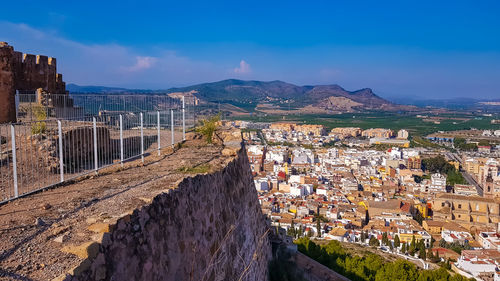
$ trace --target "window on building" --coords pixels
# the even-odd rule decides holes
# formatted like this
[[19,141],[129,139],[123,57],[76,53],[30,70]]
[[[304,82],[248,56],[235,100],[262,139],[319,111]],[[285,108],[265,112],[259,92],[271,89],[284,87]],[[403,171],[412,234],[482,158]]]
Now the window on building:
[[476,211],[479,211],[479,204],[476,204]]
[[442,204],[441,202],[441,206],[444,207],[445,205],[444,201]]
[[458,208],[461,209],[461,206],[463,205],[459,204],[458,203]]

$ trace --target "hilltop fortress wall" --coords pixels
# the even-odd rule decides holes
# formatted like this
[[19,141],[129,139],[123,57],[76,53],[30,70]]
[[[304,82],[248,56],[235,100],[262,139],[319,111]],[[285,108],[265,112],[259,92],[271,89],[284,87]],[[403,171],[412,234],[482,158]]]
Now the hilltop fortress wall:
[[52,94],[67,94],[65,87],[65,83],[62,79],[62,74],[57,73],[56,59],[51,57],[40,55],[25,54],[15,51],[13,47],[4,42],[0,42],[0,123],[12,122],[16,122],[15,96],[16,90],[25,91],[33,91],[40,89]]
[[58,280],[202,280],[206,281],[225,280],[267,280],[269,262],[272,256],[267,224],[261,210],[245,150],[241,149],[235,159],[219,172],[184,179],[176,188],[155,197],[151,203],[118,220],[109,233],[105,233],[101,243],[95,247],[89,246],[89,257],[69,275]]

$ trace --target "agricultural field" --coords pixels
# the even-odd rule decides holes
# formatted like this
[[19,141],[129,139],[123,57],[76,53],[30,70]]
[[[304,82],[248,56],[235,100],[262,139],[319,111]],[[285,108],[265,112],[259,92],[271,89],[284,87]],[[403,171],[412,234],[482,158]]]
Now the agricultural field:
[[419,117],[415,114],[403,114],[383,112],[372,112],[368,113],[349,113],[334,115],[319,114],[301,115],[276,115],[244,116],[230,117],[230,119],[260,122],[272,122],[287,121],[308,124],[318,124],[323,125],[329,130],[335,127],[359,127],[363,129],[374,128],[388,128],[394,130],[405,129],[409,131],[411,135],[424,136],[431,133],[439,131],[447,131],[462,130],[474,128],[479,129],[500,129],[500,124],[491,124],[491,119],[498,119],[498,117],[486,117],[460,113],[454,114],[443,114],[438,116],[424,117]]

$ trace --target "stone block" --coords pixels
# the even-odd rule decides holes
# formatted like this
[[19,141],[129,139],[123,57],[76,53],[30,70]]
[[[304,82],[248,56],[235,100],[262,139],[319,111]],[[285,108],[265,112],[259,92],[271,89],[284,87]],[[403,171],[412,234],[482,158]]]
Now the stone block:
[[80,263],[81,264],[77,266],[70,270],[68,273],[73,276],[78,276],[80,275],[91,267],[92,264],[90,260],[89,259],[85,259],[84,261]]
[[88,227],[88,230],[98,233],[100,233],[111,232],[114,228],[115,225],[114,224],[102,223],[94,223]]
[[95,258],[97,255],[99,251],[99,243],[95,242],[88,242],[83,244],[75,246],[73,245],[69,245],[62,248],[61,251],[67,253],[75,255],[83,259],[90,258]]

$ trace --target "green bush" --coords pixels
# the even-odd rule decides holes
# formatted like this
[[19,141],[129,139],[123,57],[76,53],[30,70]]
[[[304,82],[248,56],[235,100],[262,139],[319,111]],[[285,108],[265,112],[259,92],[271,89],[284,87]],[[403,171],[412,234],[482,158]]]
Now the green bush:
[[[432,173],[436,173],[436,172],[447,175],[447,185],[452,186],[456,184],[466,184],[467,182],[460,172],[451,164],[447,162],[445,158],[441,155],[435,157],[423,159],[422,162],[423,169]],[[430,174],[429,177],[430,179]]]
[[32,124],[31,129],[32,134],[34,135],[38,134],[42,134],[46,132],[46,123],[43,121],[47,119],[47,116],[46,111],[44,107],[40,105],[34,105],[32,111],[33,109],[33,115],[35,116],[36,122]]
[[454,141],[454,147],[461,150],[472,151],[476,151],[477,149],[477,145],[472,143],[466,143],[466,140],[462,138],[455,138]]
[[195,131],[203,135],[207,142],[207,143],[211,144],[212,142],[213,136],[216,132],[218,128],[220,119],[220,113],[210,118],[202,120],[202,125],[195,129],[197,130]]

